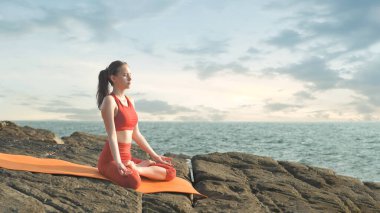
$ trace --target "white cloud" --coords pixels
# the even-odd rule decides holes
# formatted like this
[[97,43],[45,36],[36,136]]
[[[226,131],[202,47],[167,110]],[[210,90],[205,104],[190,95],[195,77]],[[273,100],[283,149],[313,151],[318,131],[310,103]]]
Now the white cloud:
[[38,0],[0,1],[0,44],[2,60],[0,64],[0,100],[5,110],[1,112],[0,117],[10,119],[101,119],[97,113],[95,98],[98,72],[114,60],[125,60],[131,64],[134,75],[132,88],[126,92],[135,96],[141,112],[141,119],[196,120],[214,121],[225,120],[265,120],[378,119],[380,101],[378,76],[379,30],[378,2],[367,0],[358,2],[354,0],[320,1],[298,1],[290,0],[272,3],[256,1],[207,1],[197,2],[166,0],[150,1],[66,1],[54,2]]

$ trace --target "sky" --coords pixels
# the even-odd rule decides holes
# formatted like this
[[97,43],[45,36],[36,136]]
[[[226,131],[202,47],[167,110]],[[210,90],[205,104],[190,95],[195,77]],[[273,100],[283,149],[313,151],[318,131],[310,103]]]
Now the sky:
[[209,121],[213,122],[236,121],[300,122],[339,121],[380,121],[380,2],[371,0],[279,0],[275,1],[239,0],[234,1],[218,0],[191,1],[187,0],[106,0],[61,1],[23,0],[0,0],[0,120],[44,120],[101,121],[101,115],[96,103],[96,94],[99,72],[115,60],[127,61],[132,71],[132,84],[125,94],[134,98],[136,110],[140,121]]

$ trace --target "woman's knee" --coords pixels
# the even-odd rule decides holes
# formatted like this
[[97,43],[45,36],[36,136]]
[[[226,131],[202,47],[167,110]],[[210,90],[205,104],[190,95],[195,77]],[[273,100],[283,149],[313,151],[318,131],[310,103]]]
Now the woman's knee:
[[169,167],[171,168],[167,168],[166,171],[167,172],[165,180],[168,181],[169,181],[175,178],[176,176],[176,169],[173,167]]
[[133,171],[133,173],[125,176],[123,176],[122,183],[120,185],[126,188],[128,188],[137,189],[141,184],[141,178],[137,171]]
[[125,175],[121,175],[118,171],[118,170],[117,166],[115,162],[110,162],[106,165],[105,165],[98,167],[98,169],[99,173],[111,180],[113,182],[120,186],[128,188],[137,189],[141,184],[141,178],[137,170],[131,170],[132,172],[131,174]]
[[164,168],[166,171],[166,175],[165,180],[171,180],[175,178],[176,176],[176,168],[175,170],[174,166],[169,165],[161,163],[157,163],[153,166],[158,166]]

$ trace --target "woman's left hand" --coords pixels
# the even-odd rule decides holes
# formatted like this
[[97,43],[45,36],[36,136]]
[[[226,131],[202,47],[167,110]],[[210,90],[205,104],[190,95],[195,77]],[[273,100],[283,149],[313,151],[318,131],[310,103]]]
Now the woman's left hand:
[[157,163],[161,163],[166,164],[172,166],[173,166],[172,161],[171,163],[172,159],[172,158],[160,155],[156,155],[152,156],[151,154],[151,156]]

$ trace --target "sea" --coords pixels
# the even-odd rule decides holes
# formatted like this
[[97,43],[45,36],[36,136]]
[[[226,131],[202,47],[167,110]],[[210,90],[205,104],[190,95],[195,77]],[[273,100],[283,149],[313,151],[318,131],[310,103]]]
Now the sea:
[[[249,153],[257,155],[271,157],[276,160],[286,160],[314,166],[333,169],[339,174],[358,178],[362,181],[369,181],[380,182],[380,122],[369,121],[365,122],[186,122],[152,121],[139,121],[139,129],[153,149],[159,154],[169,153],[184,154],[191,156],[216,152],[228,152],[232,151]],[[12,121],[19,125],[50,130],[60,136],[70,136],[73,132],[78,131],[101,135],[106,135],[103,121],[48,121]]]

